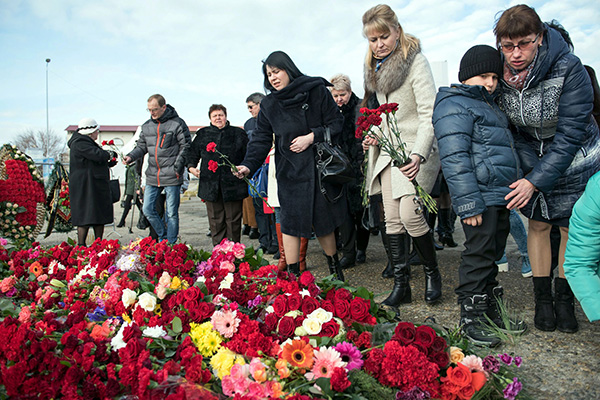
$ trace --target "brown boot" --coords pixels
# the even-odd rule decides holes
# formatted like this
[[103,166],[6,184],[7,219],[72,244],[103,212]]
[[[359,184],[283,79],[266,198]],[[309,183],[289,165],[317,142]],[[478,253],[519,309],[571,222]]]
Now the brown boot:
[[308,245],[309,240],[310,239],[301,237],[299,256],[299,268],[300,272],[304,272],[306,269],[306,256]]
[[284,250],[282,234],[280,224],[276,222],[276,229],[278,244],[280,255],[279,261],[277,266],[279,271],[285,271],[287,270],[287,266],[285,254]]

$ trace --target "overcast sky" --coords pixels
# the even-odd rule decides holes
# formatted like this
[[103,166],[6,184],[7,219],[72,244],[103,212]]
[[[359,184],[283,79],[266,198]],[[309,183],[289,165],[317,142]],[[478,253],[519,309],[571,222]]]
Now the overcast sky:
[[[247,0],[227,1],[165,0],[0,0],[0,86],[2,90],[0,101],[0,142],[7,142],[26,129],[46,130],[46,58],[52,59],[48,65],[50,129],[62,135],[67,126],[85,117],[95,118],[101,125],[138,125],[147,120],[146,100],[152,93],[161,93],[189,125],[208,124],[207,110],[212,103],[220,103],[226,106],[231,124],[242,125],[249,116],[245,103],[246,96],[257,91],[264,92],[261,63],[273,50],[283,50],[289,54],[304,74],[329,77],[342,71],[351,77],[354,91],[362,97],[362,72],[367,43],[362,34],[361,18],[364,12],[379,1]],[[423,52],[432,64],[448,61],[448,82],[455,82],[460,58],[474,44],[494,44],[492,29],[498,12],[518,3],[512,1],[482,0],[411,0],[387,2],[395,10],[405,31],[421,39]],[[575,44],[575,54],[600,72],[600,0],[553,0],[529,2],[546,22],[556,18],[569,31]]]

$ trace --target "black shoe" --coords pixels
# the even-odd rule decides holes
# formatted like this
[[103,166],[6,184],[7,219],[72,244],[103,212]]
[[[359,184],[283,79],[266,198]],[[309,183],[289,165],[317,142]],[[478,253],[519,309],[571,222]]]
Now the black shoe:
[[425,291],[424,298],[427,304],[433,304],[441,300],[442,294],[442,278],[438,268],[437,257],[434,248],[434,241],[432,232],[428,232],[424,235],[413,238],[413,244],[423,264],[425,275]]
[[344,255],[339,261],[340,266],[342,269],[346,269],[351,268],[355,266],[355,256],[353,255],[347,255],[349,256]]
[[249,234],[248,235],[250,239],[258,239],[260,235],[258,229],[256,228],[250,228]]
[[212,235],[211,231],[209,230],[206,235],[207,237],[211,237]]
[[503,297],[503,286],[490,287],[485,287],[488,295],[489,303],[489,307],[486,314],[491,321],[502,331],[509,334],[523,334],[527,329],[527,324],[519,318],[515,318],[509,315],[503,316],[502,308],[506,309]]
[[434,247],[436,251],[439,251],[444,249],[444,246],[438,242],[434,240]]
[[250,231],[250,229],[251,229],[249,225],[244,225],[242,229],[242,230],[241,234],[244,235],[248,235]]
[[461,301],[461,318],[460,322],[461,328],[467,339],[474,344],[481,346],[494,347],[500,344],[501,340],[489,330],[486,321],[485,315],[489,308],[489,299],[486,293],[479,295],[474,295]]
[[115,227],[120,228],[121,228],[125,226],[125,222],[123,221],[122,221]]
[[440,243],[446,246],[453,248],[457,247],[458,245],[454,240],[452,235],[451,234],[447,234],[447,235],[440,236],[439,239]]
[[357,250],[356,257],[356,263],[361,264],[366,262],[366,252],[362,250]]
[[345,280],[344,277],[338,256],[337,254],[332,255],[334,256],[329,256],[325,255],[328,263],[329,273],[335,275],[337,279],[343,282]]
[[279,249],[277,245],[273,246],[269,246],[266,251],[267,254],[275,254],[279,252]]
[[394,269],[392,266],[391,262],[388,261],[388,263],[382,274],[381,274],[384,279],[390,279],[394,277]]
[[555,285],[555,304],[556,326],[559,331],[566,333],[574,333],[578,331],[578,323],[575,316],[574,309],[574,295],[566,279],[557,277],[554,281]]
[[554,311],[554,305],[551,287],[552,283],[552,277],[533,277],[534,290],[535,296],[535,306],[534,325],[538,330],[550,332],[556,330],[556,317]]

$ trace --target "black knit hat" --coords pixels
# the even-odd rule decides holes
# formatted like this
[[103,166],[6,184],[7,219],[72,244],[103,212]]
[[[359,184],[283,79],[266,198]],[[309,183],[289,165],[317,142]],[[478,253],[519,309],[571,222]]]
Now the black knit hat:
[[458,76],[460,82],[463,82],[472,77],[487,73],[496,73],[501,79],[503,71],[503,67],[499,51],[492,47],[487,45],[476,45],[469,49],[462,58],[460,64],[460,68]]

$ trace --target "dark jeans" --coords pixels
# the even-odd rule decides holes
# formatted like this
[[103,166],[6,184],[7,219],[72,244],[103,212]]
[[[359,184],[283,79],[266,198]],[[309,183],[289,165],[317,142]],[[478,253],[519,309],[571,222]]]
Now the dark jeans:
[[342,249],[344,256],[356,256],[356,249],[365,252],[369,242],[370,231],[364,228],[362,224],[362,220],[363,212],[353,214],[348,214],[342,225],[338,228],[342,245]]
[[260,246],[266,249],[278,246],[277,236],[275,224],[275,218],[274,214],[264,214],[263,200],[259,197],[257,198],[253,198],[253,203],[255,212],[255,216],[259,232],[259,242]]
[[207,211],[212,238],[213,246],[219,244],[225,237],[234,242],[241,242],[241,233],[243,200],[227,202],[222,201],[222,195],[220,192],[216,202],[206,201]]
[[458,296],[458,303],[475,294],[486,294],[486,287],[497,286],[498,282],[496,278],[498,273],[498,268],[495,261],[501,258],[504,251],[510,228],[509,218],[510,214],[509,210],[502,206],[490,206],[482,215],[482,224],[475,227],[462,223],[465,236],[465,249],[462,253],[462,259],[459,269],[459,285],[455,291]]

